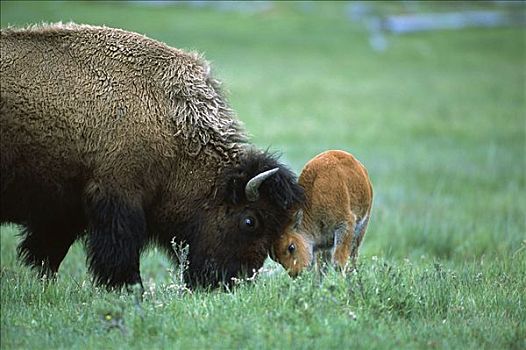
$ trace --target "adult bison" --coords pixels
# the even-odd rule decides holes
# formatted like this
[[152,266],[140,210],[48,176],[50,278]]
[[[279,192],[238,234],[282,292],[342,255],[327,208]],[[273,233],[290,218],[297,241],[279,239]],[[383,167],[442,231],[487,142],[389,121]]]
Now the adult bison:
[[71,24],[54,24],[21,29],[8,28],[1,31],[1,103],[0,107],[1,193],[1,222],[14,222],[24,226],[19,252],[25,263],[45,273],[55,273],[72,243],[85,236],[89,268],[96,282],[111,287],[142,283],[139,270],[140,253],[148,243],[155,243],[173,255],[170,241],[185,242],[190,246],[187,280],[190,285],[214,286],[244,272],[261,267],[271,245],[289,223],[292,209],[303,200],[303,193],[294,175],[273,156],[250,146],[243,128],[233,115],[209,71],[208,64],[196,54],[184,52],[138,34],[110,28]]

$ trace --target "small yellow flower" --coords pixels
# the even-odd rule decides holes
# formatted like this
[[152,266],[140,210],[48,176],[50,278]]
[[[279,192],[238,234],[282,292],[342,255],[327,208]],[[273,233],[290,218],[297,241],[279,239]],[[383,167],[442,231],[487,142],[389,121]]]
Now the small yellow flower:
[[109,321],[109,320],[113,319],[112,318],[111,314],[106,314],[105,317],[105,319]]

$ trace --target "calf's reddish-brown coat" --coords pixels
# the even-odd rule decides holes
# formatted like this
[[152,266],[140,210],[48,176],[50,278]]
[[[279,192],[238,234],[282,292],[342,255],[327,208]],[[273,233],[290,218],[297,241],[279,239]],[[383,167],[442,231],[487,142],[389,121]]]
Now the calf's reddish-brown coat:
[[298,213],[296,221],[287,228],[282,236],[274,245],[272,251],[272,257],[286,268],[291,276],[295,276],[307,267],[313,263],[316,254],[320,260],[327,260],[331,259],[334,264],[344,268],[351,257],[353,263],[356,258],[359,247],[366,231],[371,211],[373,195],[372,187],[366,168],[353,156],[345,151],[325,151],[314,158],[306,164],[299,178],[299,184],[304,188],[306,199],[304,206]]

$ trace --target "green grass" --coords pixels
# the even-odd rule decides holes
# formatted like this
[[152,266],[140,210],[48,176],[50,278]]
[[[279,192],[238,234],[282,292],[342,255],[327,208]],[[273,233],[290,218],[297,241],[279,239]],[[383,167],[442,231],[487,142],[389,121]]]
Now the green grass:
[[[80,23],[103,24],[139,32],[177,47],[203,52],[227,90],[232,105],[259,147],[279,150],[296,172],[311,158],[326,149],[342,149],[352,152],[368,167],[375,190],[373,217],[364,243],[358,272],[345,278],[332,270],[321,282],[312,272],[292,281],[275,263],[267,262],[266,271],[252,283],[244,282],[231,292],[179,293],[173,266],[153,249],[143,256],[141,270],[148,289],[144,302],[138,305],[133,296],[110,293],[92,286],[85,265],[85,255],[80,244],[75,245],[65,259],[56,282],[43,282],[16,260],[17,227],[2,225],[0,285],[2,349],[23,348],[212,348],[313,349],[336,348],[400,348],[525,349],[526,343],[526,40],[524,28],[472,29],[419,33],[402,36],[386,35],[390,47],[383,53],[372,52],[365,29],[345,17],[346,3],[313,3],[311,8],[295,3],[281,3],[264,13],[225,12],[174,5],[165,8],[132,3],[66,2],[1,2],[1,25],[75,20]],[[404,11],[402,4],[374,4],[379,13]],[[437,4],[419,6],[440,11]]]

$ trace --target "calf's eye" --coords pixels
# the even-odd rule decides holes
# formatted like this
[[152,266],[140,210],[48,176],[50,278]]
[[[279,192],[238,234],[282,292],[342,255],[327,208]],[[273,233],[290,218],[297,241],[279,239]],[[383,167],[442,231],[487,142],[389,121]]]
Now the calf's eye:
[[290,244],[288,247],[289,254],[290,252],[291,254],[294,253],[294,252],[296,248],[294,244]]

